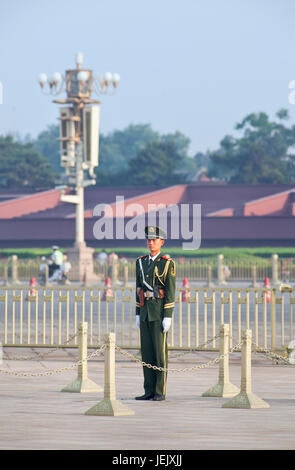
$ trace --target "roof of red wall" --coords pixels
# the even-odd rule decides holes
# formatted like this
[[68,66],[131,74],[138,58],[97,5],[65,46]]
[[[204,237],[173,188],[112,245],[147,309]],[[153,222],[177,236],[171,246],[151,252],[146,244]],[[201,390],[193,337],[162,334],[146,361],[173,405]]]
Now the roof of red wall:
[[0,218],[7,219],[11,219],[17,217],[42,211],[43,210],[56,207],[58,205],[60,198],[60,191],[54,188],[53,190],[38,192],[34,194],[23,195],[18,197],[12,197],[9,199],[0,202]]
[[[113,207],[117,196],[123,196],[126,204],[131,203],[141,204],[145,208],[152,203],[158,204],[163,203],[167,205],[172,204],[189,203],[202,204],[202,216],[209,216],[266,215],[294,215],[293,201],[290,197],[291,193],[295,191],[295,187],[291,184],[285,185],[239,185],[219,183],[195,183],[197,184],[177,185],[166,188],[161,188],[153,186],[142,187],[138,186],[130,187],[90,187],[85,189],[85,217],[92,217],[95,206],[101,203],[107,203]],[[13,218],[17,217],[30,218],[71,218],[75,216],[75,208],[73,204],[59,202],[59,190],[53,190],[27,194],[26,191],[18,192],[0,191],[0,219]]]

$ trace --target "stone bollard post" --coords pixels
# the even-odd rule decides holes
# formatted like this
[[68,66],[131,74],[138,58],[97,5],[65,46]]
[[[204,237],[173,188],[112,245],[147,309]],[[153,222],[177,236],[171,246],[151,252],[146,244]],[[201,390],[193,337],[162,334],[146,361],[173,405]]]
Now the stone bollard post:
[[217,275],[218,277],[218,285],[225,285],[226,283],[224,275],[224,265],[223,261],[224,257],[223,254],[219,254],[218,257]]
[[128,277],[129,279],[128,272],[128,265],[125,265],[124,268],[124,286],[127,287],[128,285]]
[[281,284],[279,280],[278,269],[278,256],[277,254],[273,254],[272,257],[272,283],[273,287],[277,287]]
[[82,322],[78,324],[79,342],[79,357],[78,372],[78,376],[76,380],[61,390],[63,392],[89,393],[96,392],[100,392],[104,390],[94,382],[88,378],[87,365],[87,322]]
[[104,371],[105,375],[104,394],[104,399],[85,412],[86,415],[115,416],[122,416],[133,415],[134,411],[130,409],[125,405],[116,399],[115,380],[115,333],[109,333],[105,335],[106,350],[105,348],[105,367]]
[[257,287],[257,274],[256,267],[254,264],[252,267],[252,287],[255,288]]
[[212,280],[212,267],[210,264],[208,267],[208,282],[207,284],[208,288],[214,287],[214,284]]
[[12,255],[11,259],[12,261],[12,272],[11,270],[12,278],[12,284],[14,285],[19,283],[18,276],[18,259],[17,255]]
[[47,286],[48,284],[49,271],[49,267],[47,264],[45,267],[45,274],[44,285]]
[[219,374],[218,383],[210,388],[201,395],[207,397],[232,397],[239,393],[239,388],[232,384],[229,380],[229,324],[221,324],[219,329],[220,331],[220,356],[224,356],[219,363]]
[[112,263],[111,268],[112,266],[112,271],[111,278],[113,283],[116,284],[118,283],[118,274],[119,264],[117,255],[114,255],[112,259]]
[[252,334],[252,330],[246,329],[242,334],[243,343],[242,347],[241,370],[241,385],[239,394],[238,394],[230,400],[222,405],[223,408],[244,408],[248,409],[257,408],[269,408],[269,404],[268,404],[252,392],[251,367],[251,354]]
[[4,285],[8,286],[9,284],[9,266],[7,261],[4,265]]

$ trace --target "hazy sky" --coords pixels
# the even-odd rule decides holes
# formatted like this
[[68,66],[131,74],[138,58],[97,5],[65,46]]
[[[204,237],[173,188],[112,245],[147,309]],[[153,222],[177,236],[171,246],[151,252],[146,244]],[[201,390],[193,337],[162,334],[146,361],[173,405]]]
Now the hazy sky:
[[3,103],[0,107],[0,134],[17,131],[22,137],[29,133],[34,137],[49,125],[58,123],[58,105],[51,102],[54,98],[42,95],[37,79],[40,72],[51,73],[75,67],[75,52],[84,52],[84,66],[92,69],[98,75],[106,71],[119,72],[121,80],[117,95],[103,98],[101,112],[101,132],[107,133],[115,129],[122,129],[132,123],[150,123],[153,129],[163,133],[179,130],[191,139],[190,153],[217,148],[224,135],[234,133],[233,126],[251,112],[266,111],[273,119],[277,110],[283,107],[290,111],[290,125],[295,123],[295,105],[288,104],[289,82],[295,79],[295,4],[294,0],[116,0],[0,0],[0,48],[1,54],[0,77],[3,88]]

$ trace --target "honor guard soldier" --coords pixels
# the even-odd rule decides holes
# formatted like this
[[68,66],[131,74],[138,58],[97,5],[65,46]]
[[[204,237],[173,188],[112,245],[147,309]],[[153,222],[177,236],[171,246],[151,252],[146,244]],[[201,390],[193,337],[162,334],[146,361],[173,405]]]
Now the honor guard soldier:
[[[149,255],[139,257],[136,261],[136,322],[137,326],[140,330],[141,352],[143,362],[166,369],[168,356],[167,345],[167,334],[170,327],[175,303],[175,263],[171,258],[162,256],[160,251],[166,237],[165,232],[158,227],[150,226],[145,228],[145,234],[149,251]],[[165,400],[166,388],[167,372],[156,370],[143,366],[144,384],[144,395],[135,398],[138,400],[151,400],[160,401]]]

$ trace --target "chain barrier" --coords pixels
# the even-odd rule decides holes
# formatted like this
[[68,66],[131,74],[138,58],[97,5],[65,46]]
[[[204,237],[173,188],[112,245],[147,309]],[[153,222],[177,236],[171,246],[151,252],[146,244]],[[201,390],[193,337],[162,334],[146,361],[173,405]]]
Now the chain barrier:
[[[115,348],[118,352],[136,362],[141,364],[145,367],[151,368],[158,371],[165,372],[187,372],[206,368],[214,364],[216,364],[226,356],[223,354],[216,358],[212,360],[202,364],[188,368],[181,369],[165,368],[152,365],[145,362],[136,357],[129,353],[121,349],[119,346],[115,345]],[[241,342],[230,349],[229,353],[231,353],[239,349],[243,343],[243,341]]]
[[28,377],[34,377],[47,376],[54,375],[54,374],[75,369],[78,366],[90,359],[96,356],[99,356],[106,348],[106,344],[104,344],[97,350],[96,350],[90,354],[84,359],[78,361],[71,366],[68,366],[63,368],[55,369],[51,369],[47,371],[34,373],[11,371],[3,369],[0,369],[0,373],[4,373],[4,374],[17,376]]
[[260,347],[257,343],[253,342],[252,343],[252,344],[255,348],[254,352],[255,354],[262,353],[266,358],[271,360],[273,363],[277,364],[281,361],[289,365],[294,365],[289,362],[288,357],[282,356],[276,353],[275,353],[269,349],[264,348]]
[[190,350],[183,351],[174,355],[169,355],[170,358],[173,359],[181,357],[184,355],[191,353],[200,352],[198,351],[211,343],[220,337],[220,334],[217,335],[208,340],[204,343],[197,347],[199,349],[193,348],[188,349]]
[[[104,343],[100,348],[91,353],[84,359],[76,362],[70,366],[64,367],[65,368],[52,369],[42,372],[23,372],[0,369],[0,373],[3,373],[9,375],[27,377],[34,377],[49,376],[66,371],[72,370],[83,363],[92,358],[100,355],[108,346]],[[124,350],[122,348],[115,344],[115,350],[124,356],[142,365],[142,366],[150,368],[157,371],[166,372],[189,372],[206,368],[218,363],[225,357],[225,354],[219,355],[218,357],[211,360],[206,363],[187,368],[177,369],[160,367],[146,363],[140,359]],[[288,364],[290,364],[287,358],[279,355],[268,349],[262,348],[259,345],[252,341],[252,345],[256,348],[254,352],[257,353],[264,353],[266,357],[273,361],[283,361]],[[238,343],[229,350],[229,354],[239,350],[243,344],[243,340]],[[216,335],[199,347],[203,347],[216,339],[221,335]],[[77,335],[74,335],[63,344],[67,345]],[[196,351],[194,350],[186,351],[186,353]],[[31,357],[26,357],[25,360],[29,359]],[[35,360],[36,356],[34,356]]]
[[[151,365],[146,363],[138,358],[127,352],[122,350],[117,344],[115,347],[118,352],[136,362],[141,364],[145,367],[164,372],[182,372],[191,371],[208,367],[219,362],[226,356],[224,354],[206,363],[196,366],[190,368],[178,369],[163,368]],[[281,361],[288,365],[294,365],[289,362],[287,357],[282,356],[275,353],[269,349],[261,348],[259,345],[252,341],[252,343],[255,348],[254,353],[258,354],[264,353],[266,357],[277,364]],[[229,350],[229,354],[240,349],[243,343],[243,340]],[[199,347],[203,347],[216,339],[221,335],[217,335]],[[196,350],[191,349],[193,350],[185,351],[185,353],[196,352]],[[174,356],[174,358],[178,356]]]
[[[253,353],[259,355],[257,354],[262,355],[276,364],[279,364],[280,362],[281,361],[288,365],[294,365],[289,362],[287,351],[285,356],[280,355],[276,353],[270,349],[266,348],[263,348],[256,343],[257,342],[252,341],[252,347],[253,345],[252,351]],[[232,336],[231,339],[233,340]]]
[[68,340],[63,343],[62,345],[52,349],[44,353],[42,353],[36,352],[36,354],[31,356],[7,356],[3,355],[3,359],[8,360],[32,360],[41,359],[47,356],[60,349],[62,349],[67,346],[70,342],[78,336],[78,333],[73,334]]

